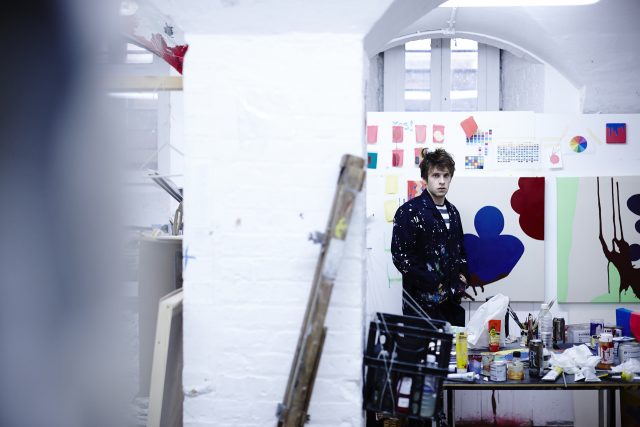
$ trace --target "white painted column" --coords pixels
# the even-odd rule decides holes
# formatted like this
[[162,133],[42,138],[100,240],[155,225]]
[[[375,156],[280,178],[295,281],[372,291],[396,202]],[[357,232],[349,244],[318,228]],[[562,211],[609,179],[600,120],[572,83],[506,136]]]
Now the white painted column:
[[[364,156],[364,79],[366,64],[361,37],[344,34],[295,34],[269,35],[193,35],[187,38],[190,46],[185,66],[184,95],[186,170],[185,182],[184,357],[184,426],[275,426],[276,404],[282,400],[320,248],[308,240],[309,233],[325,228],[334,194],[340,158],[346,153]],[[327,318],[328,333],[310,406],[311,426],[362,426],[361,375],[363,332],[364,238],[364,194],[357,204]]]

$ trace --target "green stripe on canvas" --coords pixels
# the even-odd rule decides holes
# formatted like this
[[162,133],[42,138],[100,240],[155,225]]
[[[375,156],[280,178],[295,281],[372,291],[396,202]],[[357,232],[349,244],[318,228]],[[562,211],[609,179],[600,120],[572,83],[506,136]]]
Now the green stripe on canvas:
[[558,243],[557,250],[557,290],[558,302],[566,302],[567,298],[569,281],[569,259],[573,237],[573,222],[575,214],[577,195],[579,183],[579,178],[557,178],[557,237]]

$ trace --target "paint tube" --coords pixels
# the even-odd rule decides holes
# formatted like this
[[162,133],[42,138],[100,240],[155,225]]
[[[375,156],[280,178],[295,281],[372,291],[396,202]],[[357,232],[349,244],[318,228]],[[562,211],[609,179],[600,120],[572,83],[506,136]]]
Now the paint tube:
[[556,381],[558,377],[562,374],[563,370],[561,367],[552,367],[550,371],[542,378],[542,381],[547,381],[552,382]]

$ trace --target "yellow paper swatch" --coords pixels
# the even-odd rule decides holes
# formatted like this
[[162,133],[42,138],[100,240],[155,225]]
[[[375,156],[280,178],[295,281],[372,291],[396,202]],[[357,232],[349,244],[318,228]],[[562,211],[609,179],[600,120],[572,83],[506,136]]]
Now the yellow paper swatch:
[[396,200],[389,200],[384,203],[385,218],[387,222],[392,222],[394,218],[396,212],[399,206],[399,202]]
[[398,192],[398,176],[396,175],[388,175],[387,177],[386,175],[385,193],[388,194],[397,194]]

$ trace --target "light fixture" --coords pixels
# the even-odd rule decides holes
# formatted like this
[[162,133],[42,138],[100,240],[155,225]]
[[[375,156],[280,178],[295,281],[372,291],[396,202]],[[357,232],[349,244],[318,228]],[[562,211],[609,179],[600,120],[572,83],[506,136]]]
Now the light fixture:
[[448,0],[440,5],[439,7],[447,7],[451,8],[456,7],[517,7],[556,6],[572,6],[587,5],[596,3],[600,0]]

